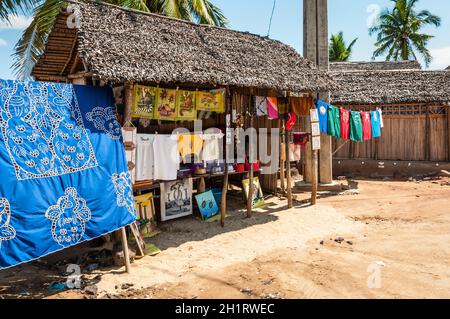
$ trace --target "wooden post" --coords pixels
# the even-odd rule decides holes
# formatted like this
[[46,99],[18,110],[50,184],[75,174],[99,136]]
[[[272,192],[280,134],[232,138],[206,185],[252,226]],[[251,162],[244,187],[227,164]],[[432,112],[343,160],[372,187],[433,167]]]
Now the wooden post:
[[448,140],[447,147],[448,159],[447,159],[450,163],[450,104],[447,104],[446,110],[447,110],[447,142]]
[[124,83],[124,126],[129,124],[132,120],[132,113],[133,93],[133,83],[128,81]]
[[[225,133],[225,152],[224,156],[225,160],[225,173],[223,183],[222,193],[221,200],[221,215],[220,222],[222,227],[224,227],[227,207],[227,195],[229,175],[228,166],[228,159],[229,149],[230,145],[227,142],[227,130]],[[230,128],[227,122],[229,120],[231,121],[231,119],[228,119],[231,115],[231,97],[230,93],[229,88],[226,89],[225,104],[226,102],[225,109],[225,114],[226,130]]]
[[285,189],[286,191],[285,184],[285,156],[283,156],[286,148],[285,149],[284,138],[284,129],[285,131],[284,125],[284,121],[279,121],[280,123],[279,127],[280,129],[280,180],[281,192],[284,196],[286,194]]
[[124,261],[126,269],[126,272],[129,273],[131,272],[130,260],[128,246],[126,232],[125,227],[122,227],[121,229],[121,233],[122,245],[124,256]]
[[[253,163],[252,159],[250,155],[253,155],[253,151],[252,147],[253,143],[249,143],[249,152],[248,161],[250,165],[249,180],[249,188],[247,202],[247,217],[251,217],[252,212],[253,198],[253,180],[254,176]],[[250,128],[254,127],[253,126],[253,114],[250,113]],[[250,108],[252,108],[251,106],[250,104]]]
[[430,110],[429,105],[426,105],[426,116],[425,135],[425,159],[426,161],[430,161],[431,155],[430,148],[431,150],[430,143],[431,145],[430,140]]
[[290,154],[289,149],[290,151],[289,144],[289,133],[287,129],[285,129],[285,140],[286,160],[286,177],[287,183],[286,187],[288,203],[288,209],[292,208],[293,207],[292,200],[292,183],[291,179],[290,158]]
[[318,151],[316,150],[312,150],[312,165],[313,163],[312,172],[312,181],[311,200],[311,205],[316,205],[317,198],[318,180]]

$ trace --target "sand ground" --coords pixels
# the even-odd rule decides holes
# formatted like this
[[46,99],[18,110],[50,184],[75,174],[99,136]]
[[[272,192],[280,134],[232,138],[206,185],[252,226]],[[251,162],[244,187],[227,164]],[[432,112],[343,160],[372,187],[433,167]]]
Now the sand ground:
[[[125,274],[123,268],[99,268],[84,275],[83,279],[96,285],[99,297],[119,298],[450,298],[450,186],[447,179],[417,182],[353,180],[349,183],[358,190],[358,194],[337,195],[323,194],[315,207],[306,205],[307,194],[297,194],[294,209],[286,210],[286,202],[275,197],[269,198],[267,208],[258,210],[251,218],[246,218],[239,197],[231,201],[234,206],[223,229],[216,223],[206,223],[189,217],[164,224],[162,233],[148,241],[157,245],[163,252],[153,257],[147,256],[132,263],[132,274]],[[0,272],[0,296],[18,298],[82,298],[87,295],[80,290],[48,291],[47,284],[62,278],[52,267],[42,267],[41,263],[33,263]]]

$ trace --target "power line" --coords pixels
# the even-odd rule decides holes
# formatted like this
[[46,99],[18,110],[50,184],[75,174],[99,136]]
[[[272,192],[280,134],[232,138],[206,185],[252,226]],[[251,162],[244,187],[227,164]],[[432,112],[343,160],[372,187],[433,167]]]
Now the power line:
[[267,35],[269,38],[271,29],[272,23],[272,21],[274,13],[276,6],[276,1],[278,0],[274,0],[273,5],[273,6],[270,18],[268,31]]

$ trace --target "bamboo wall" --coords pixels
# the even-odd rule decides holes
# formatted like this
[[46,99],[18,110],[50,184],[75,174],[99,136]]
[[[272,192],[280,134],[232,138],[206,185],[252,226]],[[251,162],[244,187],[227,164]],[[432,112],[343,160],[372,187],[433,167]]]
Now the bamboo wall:
[[[450,161],[450,115],[449,113],[450,107],[439,105],[394,105],[392,106],[383,107],[383,115],[384,127],[382,130],[382,137],[361,143],[349,142],[333,138],[333,150],[337,152],[334,154],[334,158],[357,159],[394,160],[427,161]],[[352,106],[351,110],[361,110],[366,111],[375,109],[374,107],[364,106]]]

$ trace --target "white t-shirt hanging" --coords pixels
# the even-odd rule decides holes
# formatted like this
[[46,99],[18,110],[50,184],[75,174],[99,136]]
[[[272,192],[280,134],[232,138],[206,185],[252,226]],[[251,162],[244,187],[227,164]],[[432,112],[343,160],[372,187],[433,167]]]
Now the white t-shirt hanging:
[[150,180],[154,180],[154,157],[153,144],[155,135],[147,134],[137,134],[137,147],[136,151],[137,155],[136,166],[136,181]]
[[180,167],[180,156],[178,150],[178,135],[159,135],[155,135],[153,144],[154,158],[154,180],[171,181],[177,179],[177,172]]
[[382,109],[381,108],[377,108],[378,112],[379,112],[379,116],[380,126],[382,129],[384,126],[382,113]]
[[203,134],[202,138],[203,138],[204,142],[202,154],[202,160],[205,164],[206,166],[206,162],[211,161],[220,160],[221,158],[221,147],[223,144],[223,138],[224,134],[220,133],[218,134]]

